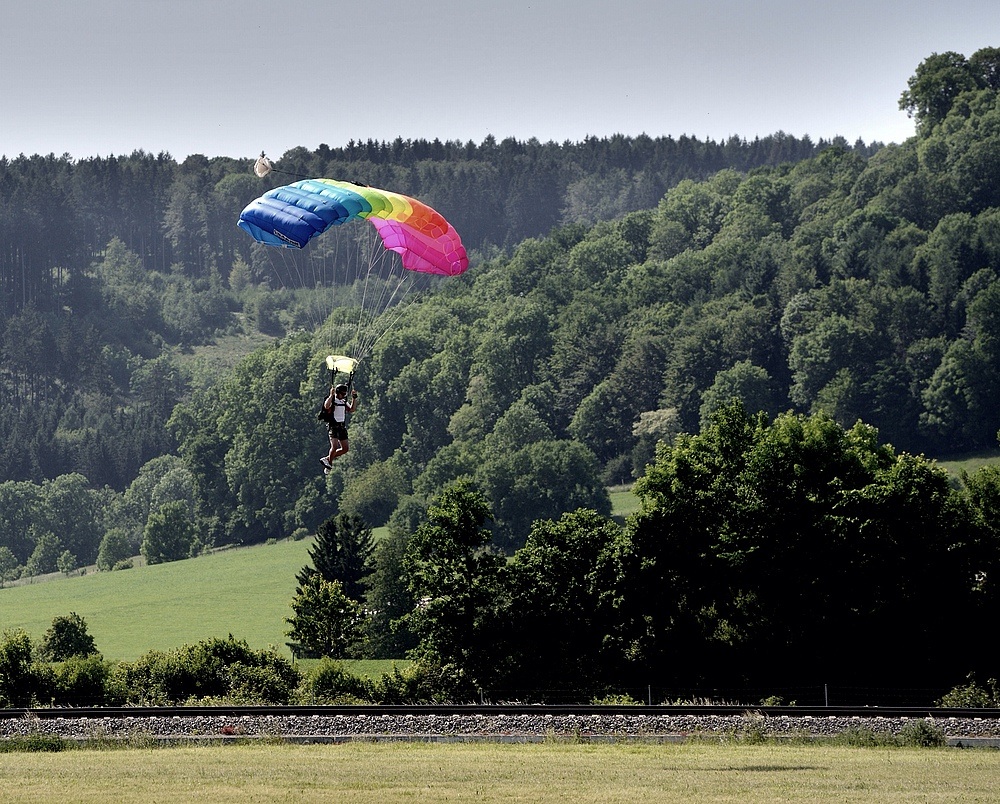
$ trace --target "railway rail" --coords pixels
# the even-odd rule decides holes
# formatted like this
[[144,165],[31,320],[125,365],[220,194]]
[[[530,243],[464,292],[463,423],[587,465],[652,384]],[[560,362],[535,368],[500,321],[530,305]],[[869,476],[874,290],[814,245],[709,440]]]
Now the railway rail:
[[82,741],[95,739],[173,742],[204,740],[240,740],[266,738],[291,742],[408,741],[479,741],[534,742],[555,739],[582,741],[617,741],[628,740],[681,741],[695,737],[830,737],[850,731],[898,736],[922,720],[952,746],[1000,748],[1000,709],[973,709],[912,707],[656,706],[627,706],[472,704],[468,705],[228,706],[57,708],[0,709],[0,739],[41,734]]
[[41,719],[63,718],[142,717],[206,717],[282,716],[288,717],[341,716],[474,716],[520,715],[579,716],[615,715],[638,716],[740,716],[749,712],[772,718],[932,718],[940,721],[948,718],[994,720],[1000,725],[1000,708],[970,708],[871,706],[665,705],[509,704],[389,705],[364,705],[253,706],[39,707],[0,709],[0,720],[29,717]]

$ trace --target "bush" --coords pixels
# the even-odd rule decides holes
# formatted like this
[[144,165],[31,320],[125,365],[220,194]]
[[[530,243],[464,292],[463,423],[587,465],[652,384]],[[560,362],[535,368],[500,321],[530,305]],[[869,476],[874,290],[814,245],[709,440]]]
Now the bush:
[[591,700],[591,704],[597,706],[641,706],[642,702],[627,694],[608,694],[601,697],[596,697]]
[[437,665],[418,661],[401,670],[397,667],[375,679],[357,677],[348,672],[340,662],[327,658],[320,661],[304,678],[298,692],[299,703],[344,704],[370,703],[382,705],[401,705],[467,701],[469,697],[458,692],[462,675],[453,665]]
[[255,705],[288,704],[299,681],[298,673],[289,665],[290,672],[285,672],[283,668],[276,663],[268,662],[260,665],[247,665],[239,662],[229,666],[227,673],[229,688],[226,698],[230,703],[242,705]]
[[169,652],[151,651],[135,662],[116,665],[109,683],[113,694],[121,695],[128,704],[153,705],[181,704],[190,701],[212,699],[236,703],[287,704],[300,679],[300,674],[289,661],[272,649],[258,651],[251,649],[245,641],[234,639],[231,634],[226,640],[217,638],[181,647]]
[[0,707],[9,708],[30,706],[49,702],[52,696],[54,680],[54,673],[49,666],[32,661],[32,647],[30,638],[24,630],[5,631],[0,644]]
[[299,687],[298,696],[301,703],[308,704],[353,704],[368,701],[369,689],[365,680],[348,672],[340,662],[330,658],[323,658],[303,680]]
[[922,719],[908,722],[899,732],[899,743],[904,746],[911,747],[941,747],[948,743],[943,729],[928,720]]
[[956,686],[938,701],[938,705],[942,707],[959,708],[993,708],[1000,707],[1000,690],[996,679],[988,679],[985,690],[975,682],[974,677],[969,675],[967,684]]
[[368,697],[376,704],[388,705],[466,702],[472,699],[471,689],[465,681],[465,675],[457,666],[450,664],[442,665],[421,661],[417,661],[402,671],[396,666],[391,673],[385,673],[377,679],[368,683]]
[[94,706],[115,705],[121,701],[109,699],[109,687],[108,682],[111,675],[111,666],[98,654],[87,656],[75,656],[68,659],[55,669],[54,688],[54,703],[58,705],[77,706]]

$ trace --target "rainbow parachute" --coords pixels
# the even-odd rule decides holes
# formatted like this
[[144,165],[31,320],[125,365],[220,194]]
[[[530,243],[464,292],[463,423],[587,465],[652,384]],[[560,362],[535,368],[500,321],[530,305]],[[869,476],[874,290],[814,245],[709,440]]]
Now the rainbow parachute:
[[302,248],[313,238],[330,228],[354,220],[368,220],[377,229],[385,248],[399,254],[404,268],[412,271],[452,276],[463,273],[468,267],[468,258],[457,232],[446,219],[429,206],[402,194],[344,181],[318,178],[299,181],[270,190],[247,206],[240,215],[238,225],[263,244],[281,247]]

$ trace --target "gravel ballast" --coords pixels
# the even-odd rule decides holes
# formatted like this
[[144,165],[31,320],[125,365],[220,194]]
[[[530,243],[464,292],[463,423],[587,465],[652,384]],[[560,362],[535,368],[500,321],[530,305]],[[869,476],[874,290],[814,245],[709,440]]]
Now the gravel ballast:
[[[31,716],[0,720],[0,740],[42,734],[77,740],[112,739],[182,740],[267,738],[301,742],[331,742],[359,740],[472,741],[537,741],[555,739],[588,741],[639,740],[678,741],[695,737],[752,736],[770,738],[832,737],[845,732],[866,730],[878,735],[897,735],[917,718],[893,717],[778,717],[749,713],[731,716],[689,715],[547,715],[543,714],[365,715],[247,715],[241,716],[203,715],[156,717],[39,717]],[[993,718],[923,718],[945,734],[949,744],[1000,746],[1000,723]]]

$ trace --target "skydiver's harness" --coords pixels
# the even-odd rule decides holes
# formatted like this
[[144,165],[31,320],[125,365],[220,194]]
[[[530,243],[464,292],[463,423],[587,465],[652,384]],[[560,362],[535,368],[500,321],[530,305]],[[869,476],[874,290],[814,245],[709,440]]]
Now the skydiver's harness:
[[[341,400],[335,397],[332,402],[332,409],[328,412],[331,421],[341,424],[346,424],[346,417],[347,413],[346,409],[349,404],[347,400]],[[338,418],[337,413],[338,408],[342,409],[342,418]]]

